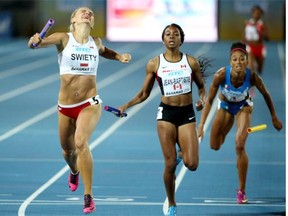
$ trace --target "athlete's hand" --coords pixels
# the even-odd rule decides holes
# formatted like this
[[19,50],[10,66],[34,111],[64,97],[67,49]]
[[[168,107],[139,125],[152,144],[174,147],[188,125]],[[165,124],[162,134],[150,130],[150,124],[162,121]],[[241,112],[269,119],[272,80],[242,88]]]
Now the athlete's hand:
[[272,121],[274,128],[278,130],[279,132],[281,130],[283,126],[282,127],[282,123],[277,117],[273,117],[272,120]]
[[125,105],[123,105],[117,108],[120,112],[120,116],[117,117],[124,117],[124,116],[123,112],[124,114],[127,108],[127,106]]
[[42,40],[39,33],[35,33],[30,39],[28,43],[28,45],[30,48],[34,48],[33,44],[37,44],[37,45],[41,43]]
[[202,100],[198,100],[200,101],[197,101],[196,105],[194,106],[196,106],[196,110],[199,111],[203,109],[205,102]]
[[120,62],[125,63],[129,63],[132,57],[131,56],[129,53],[123,53],[125,54],[121,54],[119,60]]

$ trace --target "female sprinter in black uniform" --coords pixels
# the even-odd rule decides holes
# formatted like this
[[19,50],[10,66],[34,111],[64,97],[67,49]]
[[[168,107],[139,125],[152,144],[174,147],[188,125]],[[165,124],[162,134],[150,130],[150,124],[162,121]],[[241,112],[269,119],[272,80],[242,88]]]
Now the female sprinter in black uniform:
[[[146,66],[146,76],[141,90],[133,99],[119,108],[122,113],[127,109],[146,100],[149,96],[152,90],[155,80],[157,80],[162,93],[161,102],[158,108],[157,119],[157,126],[158,134],[165,162],[164,177],[164,182],[169,204],[167,215],[176,215],[175,186],[175,175],[177,156],[176,144],[178,144],[182,152],[183,163],[189,170],[194,171],[197,169],[199,160],[198,139],[196,131],[195,114],[193,109],[192,90],[192,82],[194,81],[198,88],[199,100],[197,103],[197,109],[201,110],[205,97],[205,89],[204,82],[199,63],[197,59],[178,50],[184,41],[184,33],[181,27],[176,24],[172,24],[165,27],[162,34],[162,40],[166,49],[164,53],[151,59]],[[206,68],[208,62],[204,61],[206,65],[202,65],[202,69]]]

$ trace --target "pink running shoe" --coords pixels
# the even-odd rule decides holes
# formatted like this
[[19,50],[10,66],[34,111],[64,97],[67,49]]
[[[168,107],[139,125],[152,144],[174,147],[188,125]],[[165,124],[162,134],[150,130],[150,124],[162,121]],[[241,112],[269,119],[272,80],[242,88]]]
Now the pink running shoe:
[[75,175],[70,172],[70,174],[68,180],[69,187],[72,192],[76,191],[78,187],[79,183],[79,172],[76,174]]
[[246,195],[244,191],[238,190],[237,193],[237,203],[240,204],[247,204],[248,202],[248,198],[247,200]]
[[90,194],[85,194],[84,197],[84,207],[83,212],[86,214],[88,214],[95,211],[96,209],[95,204],[93,198]]

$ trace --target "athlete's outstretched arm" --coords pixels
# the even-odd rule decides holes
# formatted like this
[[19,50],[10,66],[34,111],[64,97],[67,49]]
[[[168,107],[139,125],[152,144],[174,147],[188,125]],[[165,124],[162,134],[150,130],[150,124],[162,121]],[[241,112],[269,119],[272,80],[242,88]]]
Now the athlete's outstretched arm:
[[283,126],[282,127],[282,123],[278,118],[276,114],[275,108],[270,94],[265,85],[262,79],[258,74],[254,73],[252,75],[253,84],[254,82],[256,87],[259,90],[262,95],[269,110],[271,116],[272,122],[274,126],[277,130],[281,130]]
[[146,74],[144,82],[140,91],[136,94],[134,98],[133,98],[128,102],[118,108],[121,112],[121,113],[125,112],[125,110],[137,104],[141,103],[146,100],[149,96],[151,92],[154,85],[155,80],[155,76],[158,65],[158,58],[156,57],[148,62],[146,68]]
[[131,59],[131,55],[128,53],[126,53],[120,54],[115,51],[104,46],[101,39],[97,37],[98,38],[94,38],[94,40],[96,44],[97,45],[99,50],[99,54],[103,57],[111,60],[115,60],[119,61],[123,63],[129,63],[129,62]]

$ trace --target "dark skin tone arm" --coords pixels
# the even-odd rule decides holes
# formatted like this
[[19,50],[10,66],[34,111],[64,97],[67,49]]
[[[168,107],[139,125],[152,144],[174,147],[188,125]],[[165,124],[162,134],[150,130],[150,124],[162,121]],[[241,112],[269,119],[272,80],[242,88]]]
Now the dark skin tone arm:
[[198,131],[198,135],[199,137],[203,137],[203,130],[204,124],[210,111],[214,100],[217,94],[220,84],[224,81],[225,77],[225,68],[221,68],[215,75],[210,87],[208,96],[206,100],[204,108],[202,111],[202,113]]
[[[199,126],[198,135],[199,137],[203,137],[203,130],[204,124],[209,113],[211,109],[212,104],[217,94],[220,84],[224,81],[225,77],[225,68],[221,68],[214,76],[214,77],[213,81],[210,87],[208,96],[206,100],[205,106],[202,112],[201,118]],[[251,76],[251,85],[256,87],[262,95],[270,112],[271,117],[273,125],[277,131],[281,130],[283,126],[281,122],[278,118],[275,111],[271,96],[264,84],[262,78],[258,75],[252,71]],[[220,93],[219,98],[223,100],[224,100],[224,96]]]
[[157,57],[155,57],[148,62],[146,66],[146,74],[144,82],[140,91],[136,94],[134,98],[124,105],[120,107],[119,108],[122,114],[127,109],[130,107],[140,103],[146,100],[149,96],[151,92],[154,85],[155,79],[155,72],[157,69],[159,62],[159,58]]
[[278,118],[276,114],[274,106],[272,100],[271,96],[263,82],[262,78],[258,75],[256,73],[252,73],[251,76],[251,85],[255,85],[256,87],[262,95],[268,108],[269,109],[273,125],[274,125],[275,129],[279,130],[278,131],[282,129],[282,127],[283,127],[281,122]]

